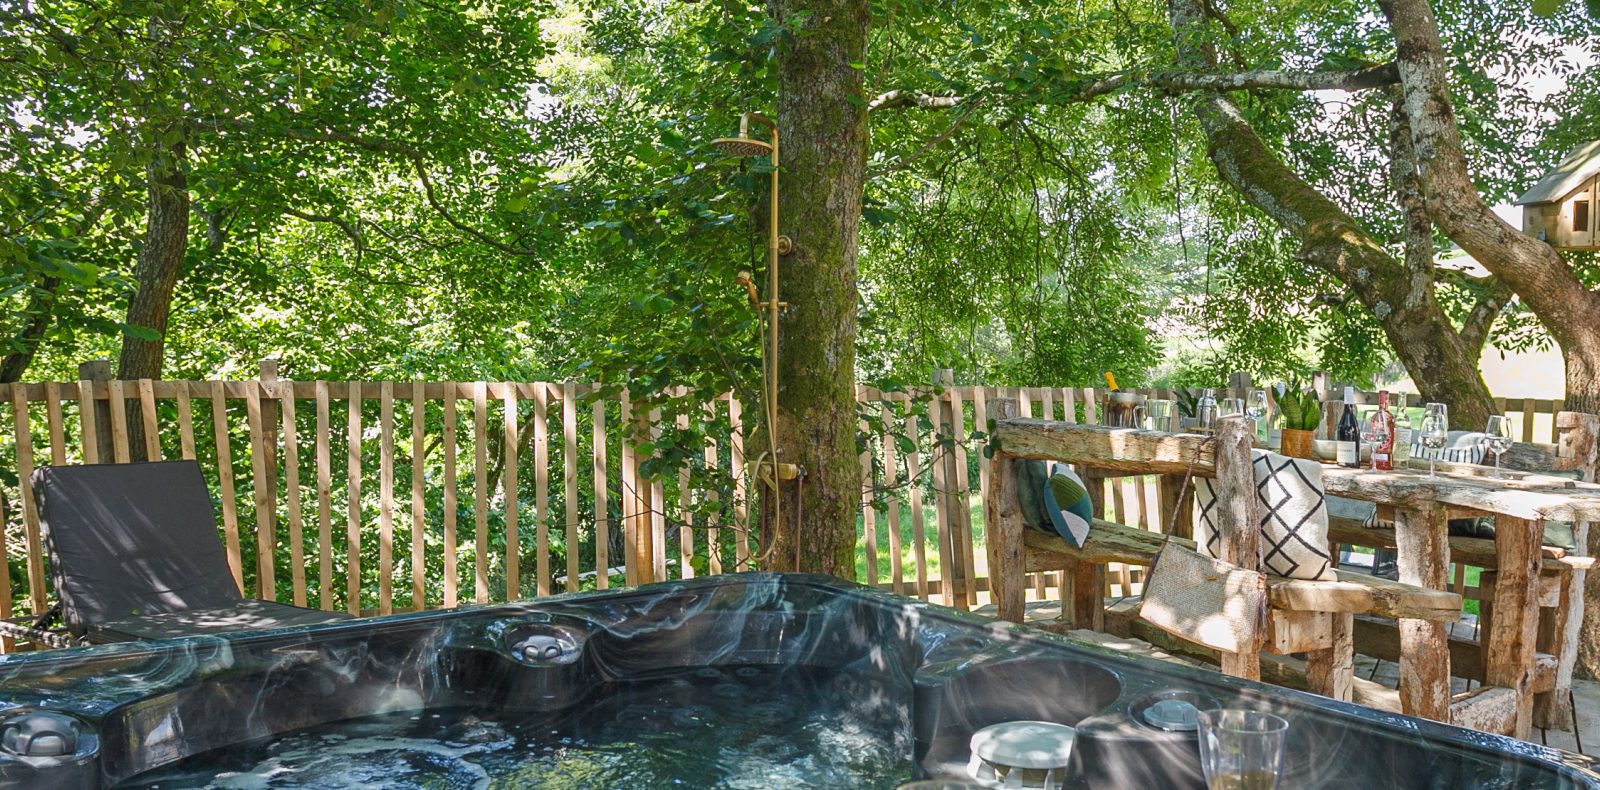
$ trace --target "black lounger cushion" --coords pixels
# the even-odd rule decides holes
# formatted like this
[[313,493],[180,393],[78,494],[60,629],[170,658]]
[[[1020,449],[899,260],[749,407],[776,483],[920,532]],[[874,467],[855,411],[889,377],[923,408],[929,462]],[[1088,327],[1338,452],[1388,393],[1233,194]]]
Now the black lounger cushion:
[[242,599],[228,567],[213,514],[213,505],[196,461],[189,460],[148,463],[41,467],[34,472],[33,485],[46,546],[53,564],[56,589],[68,627],[74,635],[82,636],[90,624],[185,610],[226,607]]
[[228,606],[159,614],[91,624],[88,628],[88,639],[93,642],[111,642],[178,638],[203,634],[219,635],[224,633],[282,628],[331,622],[351,618],[347,613],[322,611],[255,599],[242,599]]

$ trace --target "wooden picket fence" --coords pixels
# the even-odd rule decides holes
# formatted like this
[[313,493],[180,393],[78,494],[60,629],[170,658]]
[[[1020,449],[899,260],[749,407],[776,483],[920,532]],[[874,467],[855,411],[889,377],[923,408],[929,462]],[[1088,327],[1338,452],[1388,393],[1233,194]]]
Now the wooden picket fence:
[[[104,363],[87,365],[78,381],[0,384],[0,400],[11,407],[10,442],[0,441],[0,508],[6,555],[25,569],[17,578],[0,562],[0,616],[47,609],[51,587],[28,475],[39,464],[123,462],[143,457],[197,459],[212,489],[230,569],[240,588],[262,598],[368,614],[506,600],[752,568],[755,564],[752,494],[743,452],[747,433],[741,403],[727,394],[700,405],[704,444],[672,473],[642,474],[649,442],[666,428],[657,409],[636,407],[625,392],[603,397],[594,385],[572,382],[343,382],[279,380],[268,363],[260,379],[225,381],[108,381]],[[1024,416],[1098,423],[1100,391],[1093,388],[952,386],[942,370],[934,386],[895,393],[861,387],[863,414],[879,416],[861,459],[865,478],[860,534],[865,583],[967,609],[985,602],[988,586],[980,501],[989,483],[981,453],[990,400],[1016,397]],[[1163,524],[1154,480],[1123,478],[1105,481],[1105,518],[1150,529]],[[1505,403],[1525,438],[1553,434],[1559,399]],[[1054,597],[1059,578],[1039,573],[1029,586],[1036,598]],[[1140,571],[1113,566],[1107,583],[1128,592]],[[1249,383],[1237,380],[1222,395],[1242,395]],[[674,425],[685,429],[691,416],[679,413]],[[710,475],[692,481],[691,465]],[[1171,399],[1171,389],[1144,393]]]

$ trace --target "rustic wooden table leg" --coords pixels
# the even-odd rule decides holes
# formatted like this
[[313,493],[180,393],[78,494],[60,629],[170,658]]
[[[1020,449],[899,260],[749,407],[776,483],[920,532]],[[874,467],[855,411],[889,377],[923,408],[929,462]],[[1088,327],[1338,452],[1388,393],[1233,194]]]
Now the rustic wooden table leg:
[[[1428,620],[1400,619],[1398,623],[1401,652],[1399,690],[1403,713],[1440,721],[1448,721],[1451,689],[1447,624]],[[1438,590],[1447,589],[1449,554],[1446,511],[1439,507],[1399,509],[1396,514],[1397,565],[1400,582]]]
[[[1544,612],[1548,615],[1541,618],[1540,636],[1537,649],[1555,655],[1557,660],[1557,675],[1554,691],[1535,696],[1534,723],[1539,727],[1570,730],[1575,727],[1570,691],[1577,656],[1579,636],[1583,617],[1583,591],[1587,575],[1587,570],[1574,570],[1565,574],[1559,606]],[[1578,522],[1573,526],[1578,554],[1585,554],[1590,523]]]
[[1516,718],[1507,732],[1515,737],[1526,739],[1531,731],[1533,699],[1531,690],[1538,628],[1538,580],[1542,527],[1540,523],[1501,515],[1496,518],[1496,550],[1499,567],[1494,592],[1494,613],[1485,647],[1485,685],[1508,687],[1517,693]]
[[[1259,569],[1260,516],[1251,449],[1253,436],[1244,418],[1229,417],[1222,420],[1218,429],[1215,466],[1217,521],[1221,535],[1221,559],[1246,568]],[[1254,680],[1260,679],[1260,647],[1265,635],[1251,623],[1246,626],[1251,632],[1244,641],[1252,646],[1237,653],[1221,653],[1221,669],[1224,674]]]
[[1023,522],[1017,498],[1017,483],[1014,471],[1014,458],[996,451],[990,461],[990,489],[985,501],[985,519],[989,526],[990,554],[989,576],[991,591],[1000,619],[1021,623],[1024,615],[1026,573],[1024,566]]
[[1333,644],[1329,649],[1311,651],[1306,654],[1307,687],[1312,692],[1343,701],[1352,701],[1354,672],[1353,614],[1334,612],[1332,616],[1332,628]]

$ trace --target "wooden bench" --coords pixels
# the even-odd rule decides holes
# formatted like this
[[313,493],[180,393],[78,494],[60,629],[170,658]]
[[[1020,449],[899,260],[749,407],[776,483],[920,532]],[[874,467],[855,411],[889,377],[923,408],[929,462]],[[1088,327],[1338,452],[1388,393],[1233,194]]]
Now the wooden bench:
[[[1225,419],[1216,439],[1014,419],[1014,404],[1003,399],[993,402],[998,446],[991,459],[986,523],[990,525],[991,579],[1001,618],[1021,621],[1021,584],[1029,571],[1063,570],[1063,620],[1071,627],[1105,630],[1104,565],[1111,562],[1148,566],[1164,539],[1155,533],[1100,521],[1091,530],[1092,537],[1080,548],[1022,526],[1013,465],[1016,458],[1050,458],[1080,465],[1094,492],[1096,473],[1166,474],[1163,500],[1176,502],[1183,492],[1171,484],[1172,477],[1190,472],[1214,478],[1217,501],[1214,520],[1219,526],[1223,559],[1253,567],[1258,565],[1259,520],[1250,452],[1251,434],[1241,419]],[[1261,650],[1278,654],[1305,653],[1307,683],[1313,690],[1340,699],[1352,699],[1354,614],[1379,613],[1440,625],[1459,618],[1461,597],[1442,589],[1396,583],[1352,573],[1331,581],[1273,579],[1269,585],[1270,622],[1264,631],[1245,623],[1246,643],[1257,647],[1219,655],[1224,673],[1252,679],[1261,678]],[[1447,678],[1440,693],[1448,696]]]
[[[1449,623],[1459,619],[1462,598],[1456,593],[1414,586],[1341,570],[1334,581],[1299,580],[1268,575],[1269,620],[1263,646],[1270,655],[1307,654],[1303,680],[1291,684],[1342,700],[1351,701],[1354,689],[1354,653],[1355,615],[1362,614],[1410,618]],[[1166,539],[1159,533],[1096,519],[1083,546],[1074,547],[1058,536],[1030,529],[1024,532],[1023,571],[1028,572],[1060,570],[1069,573],[1088,564],[1102,566],[1112,562],[1148,567]],[[1126,617],[1107,618],[1104,613],[1079,612],[1069,627],[1094,627],[1127,637],[1146,638],[1152,634],[1134,631]],[[1194,540],[1172,537],[1172,542],[1194,549]],[[1207,657],[1215,651],[1193,651]]]

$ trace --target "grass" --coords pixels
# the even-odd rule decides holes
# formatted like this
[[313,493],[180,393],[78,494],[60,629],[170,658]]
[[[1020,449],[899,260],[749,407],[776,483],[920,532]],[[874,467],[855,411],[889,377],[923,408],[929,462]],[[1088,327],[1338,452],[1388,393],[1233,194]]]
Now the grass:
[[[916,581],[915,529],[910,505],[902,500],[899,504],[900,565],[904,579],[912,582]],[[938,524],[936,507],[925,497],[922,504],[923,516],[922,544],[925,548],[927,575],[930,579],[939,577],[941,566],[938,548]],[[877,552],[877,576],[880,581],[893,580],[889,542],[890,523],[885,509],[879,508],[876,514],[875,525]],[[973,526],[972,534],[975,570],[980,576],[986,574],[987,568],[983,527],[983,505],[981,496],[974,495],[969,498],[970,521]],[[857,525],[856,575],[863,583],[867,578],[864,518],[858,514]]]

